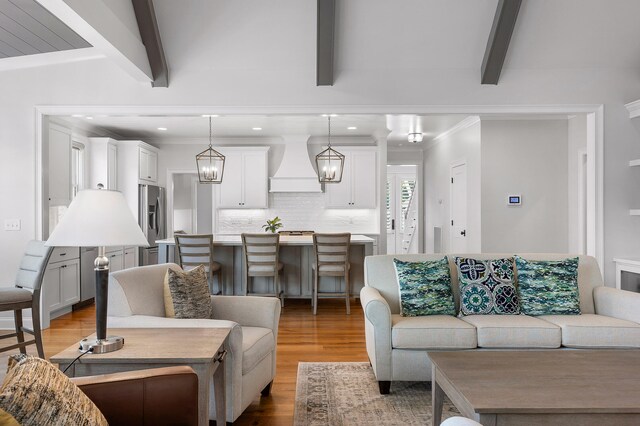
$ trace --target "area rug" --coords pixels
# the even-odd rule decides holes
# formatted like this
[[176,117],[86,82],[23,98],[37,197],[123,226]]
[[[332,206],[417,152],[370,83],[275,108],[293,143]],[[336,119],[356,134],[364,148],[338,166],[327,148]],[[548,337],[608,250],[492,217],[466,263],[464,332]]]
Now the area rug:
[[[431,392],[426,382],[393,382],[390,395],[381,395],[371,366],[367,363],[305,363],[298,363],[294,422],[294,426],[336,426],[359,425],[405,425],[409,426],[430,424],[432,412],[431,405]],[[455,407],[446,399],[443,410],[443,420],[459,414]]]

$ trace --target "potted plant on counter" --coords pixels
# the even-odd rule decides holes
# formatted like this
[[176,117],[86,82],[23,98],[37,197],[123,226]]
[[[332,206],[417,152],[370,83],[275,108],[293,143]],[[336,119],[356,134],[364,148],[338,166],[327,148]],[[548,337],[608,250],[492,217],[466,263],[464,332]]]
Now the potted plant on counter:
[[283,227],[281,220],[277,215],[276,217],[270,220],[267,220],[265,225],[261,226],[265,231],[266,232],[276,233],[278,229]]

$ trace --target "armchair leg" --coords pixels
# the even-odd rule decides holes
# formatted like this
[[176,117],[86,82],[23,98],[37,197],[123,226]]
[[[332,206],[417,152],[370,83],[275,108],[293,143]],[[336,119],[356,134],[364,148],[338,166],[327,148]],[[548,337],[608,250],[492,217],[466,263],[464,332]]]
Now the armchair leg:
[[378,381],[379,388],[380,394],[385,395],[390,393],[390,389],[391,381]]
[[269,396],[271,392],[271,389],[273,382],[272,380],[261,392],[261,396],[265,397]]

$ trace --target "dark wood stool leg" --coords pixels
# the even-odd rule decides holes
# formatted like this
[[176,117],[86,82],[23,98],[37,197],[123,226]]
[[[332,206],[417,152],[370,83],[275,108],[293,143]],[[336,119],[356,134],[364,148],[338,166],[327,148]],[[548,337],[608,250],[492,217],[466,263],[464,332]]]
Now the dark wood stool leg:
[[[24,343],[23,321],[22,318],[22,311],[23,310],[19,309],[14,310],[14,315],[15,329],[18,343]],[[26,347],[22,345],[19,349],[21,354],[26,354]]]
[[45,359],[43,347],[41,325],[39,308],[39,304],[35,303],[32,309],[33,331],[36,344],[37,351],[40,358]]
[[345,289],[346,309],[347,315],[350,315],[350,273],[347,269],[347,271],[345,275]]

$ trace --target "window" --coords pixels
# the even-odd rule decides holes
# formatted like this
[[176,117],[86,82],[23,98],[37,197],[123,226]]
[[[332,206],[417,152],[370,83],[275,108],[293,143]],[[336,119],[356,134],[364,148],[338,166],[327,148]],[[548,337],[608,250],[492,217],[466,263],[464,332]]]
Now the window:
[[85,170],[84,165],[84,145],[77,142],[73,142],[72,148],[71,159],[71,174],[72,198],[76,198],[75,197],[80,189],[81,191],[84,187],[84,174]]

